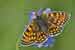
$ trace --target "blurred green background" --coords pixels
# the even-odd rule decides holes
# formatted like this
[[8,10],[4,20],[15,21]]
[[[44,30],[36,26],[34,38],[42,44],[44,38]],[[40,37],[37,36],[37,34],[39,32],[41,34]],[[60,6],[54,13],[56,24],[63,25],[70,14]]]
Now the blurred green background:
[[[73,5],[73,0],[0,0],[0,50],[75,50],[75,30],[74,32],[75,28],[75,18],[73,14],[74,13],[75,13],[73,10],[75,7],[73,7],[74,3]],[[27,47],[19,47],[19,49],[16,45],[16,41],[20,38],[19,37],[22,33],[24,29],[24,25],[27,24],[28,20],[28,13],[32,10],[38,10],[40,8],[52,8],[54,10],[58,10],[62,11],[63,10],[68,12],[72,14],[71,18],[68,25],[67,23],[65,27],[65,28],[61,35],[55,38],[57,38],[55,45],[53,46],[55,47],[49,48],[41,48]]]

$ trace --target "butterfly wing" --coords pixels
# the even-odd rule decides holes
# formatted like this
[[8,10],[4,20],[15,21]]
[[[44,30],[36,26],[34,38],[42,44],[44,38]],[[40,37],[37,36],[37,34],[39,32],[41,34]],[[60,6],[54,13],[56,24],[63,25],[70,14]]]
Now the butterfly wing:
[[22,39],[22,44],[24,45],[28,45],[26,46],[30,45],[29,46],[34,44],[35,43],[41,43],[46,39],[47,35],[45,32],[42,32],[41,27],[43,25],[40,26],[37,21],[39,20],[35,19],[33,20],[32,21],[30,25],[29,24],[26,30],[24,32]]
[[24,31],[21,41],[23,42],[20,42],[24,45],[28,45],[26,46],[33,44],[34,42],[33,38],[32,34],[33,36],[32,28],[29,26],[31,25],[29,25],[26,30],[27,31]]
[[67,21],[68,20],[68,16],[65,12],[61,12],[60,10],[60,12],[54,11],[52,12],[51,12],[47,14],[46,13],[44,17],[43,15],[43,18],[46,22],[48,27],[48,31],[49,35],[53,36],[57,36],[63,29],[64,25]]

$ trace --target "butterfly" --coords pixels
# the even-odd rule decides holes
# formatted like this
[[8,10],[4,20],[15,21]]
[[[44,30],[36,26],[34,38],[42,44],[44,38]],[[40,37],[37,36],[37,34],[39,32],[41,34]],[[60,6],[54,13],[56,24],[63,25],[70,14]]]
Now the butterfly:
[[[25,45],[25,46],[31,46],[31,45],[35,45],[38,44],[39,45],[39,44],[42,44],[41,46],[46,42],[48,41],[48,37],[52,37],[52,38],[59,35],[62,32],[64,26],[68,20],[69,19],[68,14],[65,12],[64,11],[51,11],[51,9],[50,8],[48,8],[44,10],[41,10],[37,12],[32,12],[32,14],[30,15],[30,23],[27,25],[27,28],[25,28],[25,31],[23,32],[23,35],[21,40],[21,44]],[[50,44],[47,44],[46,46]],[[51,39],[52,40],[52,39]],[[49,42],[48,43],[49,43]],[[43,43],[43,44],[42,43]]]

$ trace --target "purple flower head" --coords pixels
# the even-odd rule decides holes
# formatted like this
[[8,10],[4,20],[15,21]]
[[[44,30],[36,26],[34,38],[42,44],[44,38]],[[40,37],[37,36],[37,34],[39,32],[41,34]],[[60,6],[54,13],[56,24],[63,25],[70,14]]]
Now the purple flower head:
[[40,43],[36,43],[33,45],[39,47],[37,48],[46,47],[53,47],[55,40],[55,38],[53,37],[48,36],[48,37],[44,42]]
[[46,8],[43,12],[47,14],[51,12],[51,9],[50,8]]
[[50,47],[48,46],[52,47],[53,46],[55,41],[54,37],[48,37],[47,41],[44,43],[43,44],[44,47]]
[[44,9],[40,8],[37,13],[38,16],[41,16],[43,11],[43,10]]
[[30,11],[29,17],[30,22],[31,21],[36,18],[36,12],[32,11],[31,13]]

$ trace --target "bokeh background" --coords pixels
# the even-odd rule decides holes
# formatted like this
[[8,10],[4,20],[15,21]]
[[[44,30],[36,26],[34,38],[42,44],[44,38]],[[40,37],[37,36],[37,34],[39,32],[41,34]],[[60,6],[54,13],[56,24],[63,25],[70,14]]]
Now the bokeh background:
[[[73,0],[0,0],[0,50],[75,50],[75,18],[73,12],[74,14],[74,10],[73,10],[75,7],[73,7],[74,3],[73,5]],[[29,19],[28,14],[28,13],[33,10],[38,10],[40,8],[50,8],[54,10],[66,11],[70,13],[71,13],[71,18],[69,22],[67,23],[69,24],[66,24],[65,28],[61,35],[55,38],[57,39],[55,43],[54,47],[50,48],[42,48],[28,47],[18,47],[16,41],[17,43],[17,39],[18,41],[20,37],[21,36],[24,29],[25,24],[29,23],[28,22],[28,17]]]

